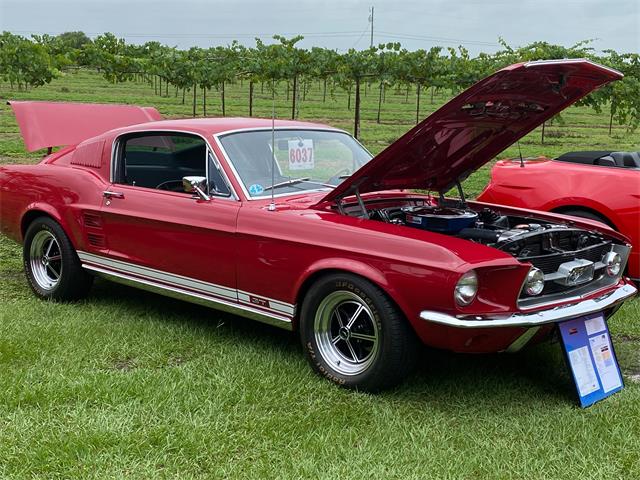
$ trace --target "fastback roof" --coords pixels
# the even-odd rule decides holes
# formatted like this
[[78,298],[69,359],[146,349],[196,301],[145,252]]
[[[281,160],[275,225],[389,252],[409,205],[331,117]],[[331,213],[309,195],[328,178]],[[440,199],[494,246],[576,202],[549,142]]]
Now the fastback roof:
[[[220,133],[233,130],[259,128],[271,128],[273,120],[256,118],[195,118],[163,121],[160,113],[155,108],[131,105],[30,101],[8,101],[14,111],[27,150],[32,151],[48,147],[77,145],[86,140],[117,130],[121,133],[131,130],[150,129],[148,130],[171,129],[196,132],[207,135]],[[298,121],[276,120],[274,125],[278,128],[332,128],[325,125]]]
[[[272,127],[272,120],[265,118],[222,117],[221,117],[214,118],[194,118],[166,120],[144,125],[144,129],[169,129],[190,130],[213,135],[235,130],[250,129],[263,129]],[[335,130],[336,129],[323,124],[307,122],[275,119],[275,128],[318,128]],[[137,130],[140,128],[137,127],[130,130]]]

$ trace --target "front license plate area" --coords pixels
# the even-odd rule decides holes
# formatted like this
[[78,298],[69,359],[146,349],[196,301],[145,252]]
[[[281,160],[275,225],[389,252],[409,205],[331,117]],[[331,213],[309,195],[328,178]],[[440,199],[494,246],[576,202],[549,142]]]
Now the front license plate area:
[[624,386],[622,377],[606,322],[602,313],[597,313],[566,321],[558,324],[566,359],[573,378],[581,407],[587,407],[621,390]]

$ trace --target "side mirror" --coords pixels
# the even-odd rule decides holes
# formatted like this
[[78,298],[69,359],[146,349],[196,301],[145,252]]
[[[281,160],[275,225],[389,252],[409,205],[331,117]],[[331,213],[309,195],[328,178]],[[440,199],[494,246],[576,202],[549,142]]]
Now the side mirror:
[[197,195],[201,200],[207,201],[211,200],[209,196],[206,192],[207,188],[207,181],[206,177],[194,176],[185,176],[182,180],[183,184],[183,188],[185,192],[189,193],[193,193]]

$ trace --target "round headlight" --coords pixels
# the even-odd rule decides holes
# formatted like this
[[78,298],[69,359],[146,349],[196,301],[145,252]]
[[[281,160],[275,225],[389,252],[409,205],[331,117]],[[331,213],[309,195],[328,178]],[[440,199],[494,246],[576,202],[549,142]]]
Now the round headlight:
[[455,287],[454,296],[456,303],[461,306],[467,306],[475,299],[478,289],[478,278],[475,271],[472,270],[462,275]]
[[606,271],[609,276],[616,276],[620,274],[622,265],[622,259],[620,255],[615,252],[611,251],[607,252],[603,258],[603,262],[606,267]]
[[524,287],[525,291],[528,295],[533,296],[539,295],[543,291],[544,287],[544,275],[542,271],[538,268],[532,267],[528,273],[525,282]]

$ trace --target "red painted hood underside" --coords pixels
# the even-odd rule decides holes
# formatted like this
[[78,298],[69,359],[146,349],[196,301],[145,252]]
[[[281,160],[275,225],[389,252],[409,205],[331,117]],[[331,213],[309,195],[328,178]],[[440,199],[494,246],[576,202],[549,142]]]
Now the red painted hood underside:
[[622,78],[621,73],[583,59],[530,62],[509,66],[480,81],[447,103],[391,145],[324,197],[323,202],[337,199],[353,193],[408,188],[445,191],[464,178],[541,124],[589,93],[607,83]]
[[23,101],[11,101],[7,103],[13,108],[26,147],[29,152],[44,148],[65,145],[76,145],[85,140],[113,129],[153,121],[162,120],[160,113],[154,107],[142,107],[130,105],[72,103],[54,102]]

